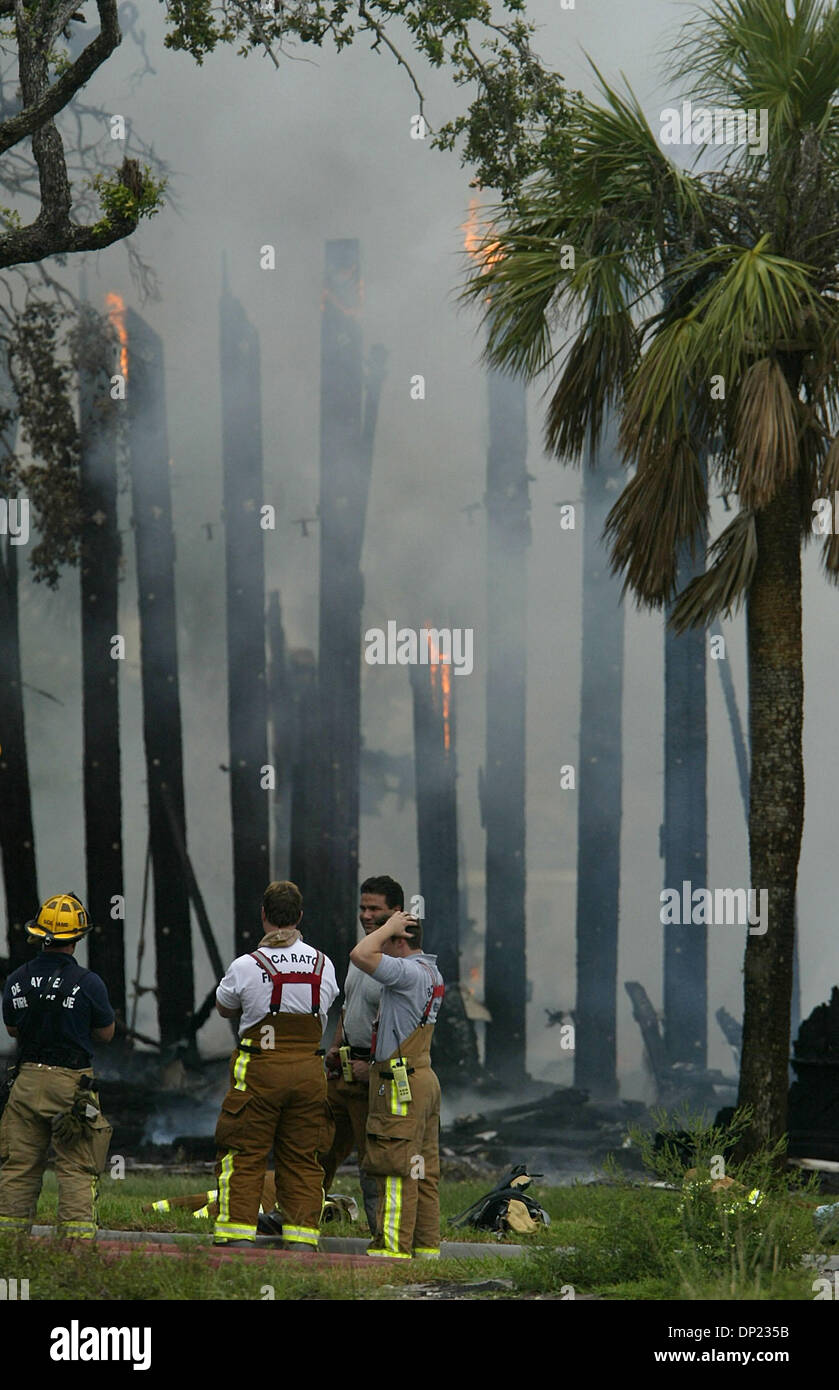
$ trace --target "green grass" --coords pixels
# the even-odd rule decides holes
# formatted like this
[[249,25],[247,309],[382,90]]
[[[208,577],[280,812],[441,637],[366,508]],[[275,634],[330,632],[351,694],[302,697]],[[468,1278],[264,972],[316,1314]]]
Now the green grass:
[[[810,1215],[819,1197],[779,1191],[769,1194],[757,1220],[751,1212],[729,1217],[712,1203],[697,1201],[686,1211],[683,1193],[624,1185],[550,1188],[534,1185],[531,1191],[551,1214],[552,1224],[532,1236],[506,1238],[527,1248],[522,1259],[476,1258],[443,1260],[439,1264],[395,1261],[360,1268],[271,1259],[211,1267],[205,1257],[211,1238],[210,1223],[183,1212],[160,1215],[139,1211],[144,1202],[212,1187],[212,1176],[129,1175],[124,1180],[102,1179],[99,1218],[102,1228],[183,1232],[203,1237],[199,1243],[187,1242],[185,1259],[129,1253],[115,1256],[95,1247],[9,1236],[0,1237],[0,1277],[30,1280],[30,1299],[261,1300],[270,1285],[275,1299],[370,1300],[390,1298],[395,1285],[441,1281],[454,1284],[497,1278],[512,1279],[514,1288],[490,1293],[491,1298],[596,1296],[606,1300],[813,1300],[814,1270],[800,1268],[801,1253],[818,1249]],[[445,1219],[461,1211],[486,1191],[485,1183],[442,1183],[443,1238],[496,1244],[491,1233],[447,1228]],[[38,1214],[38,1224],[53,1224],[56,1206],[55,1178],[48,1172]],[[334,1222],[324,1229],[327,1235],[364,1235],[362,1223]],[[341,1178],[335,1186],[360,1198],[355,1181]]]

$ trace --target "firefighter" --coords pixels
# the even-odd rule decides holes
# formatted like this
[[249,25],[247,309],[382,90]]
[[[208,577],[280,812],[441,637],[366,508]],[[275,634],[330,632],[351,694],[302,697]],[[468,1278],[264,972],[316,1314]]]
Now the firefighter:
[[[375,1235],[378,1192],[376,1180],[362,1167],[366,1141],[372,1029],[379,1008],[381,985],[350,961],[344,987],[344,1004],[333,1045],[326,1055],[329,1103],[335,1125],[335,1136],[329,1152],[322,1157],[325,1190],[329,1192],[338,1168],[355,1148],[358,1154],[360,1182],[370,1231]],[[401,885],[386,875],[366,879],[361,885],[359,919],[365,935],[384,924],[396,909],[404,908],[404,894]],[[341,1046],[349,1047],[349,1055],[342,1064]]]
[[352,948],[351,961],[383,986],[379,1013],[374,1030],[373,1060],[370,1077],[365,1170],[378,1178],[377,1233],[366,1253],[394,1258],[438,1258],[440,1238],[439,1184],[439,1144],[440,1086],[430,1063],[431,1040],[445,988],[434,957],[422,951],[422,925],[416,918],[399,911]]
[[29,1231],[35,1218],[50,1142],[54,1147],[58,1195],[57,1232],[67,1238],[95,1238],[99,1176],[105,1167],[112,1130],[101,1113],[91,1071],[93,1041],[108,1043],[114,1035],[115,1017],[104,982],[97,974],[80,966],[74,958],[75,945],[93,928],[85,909],[75,893],[54,894],[41,905],[36,918],[25,925],[28,937],[42,946],[40,954],[8,975],[1,1008],[8,1033],[19,1041],[16,1075],[0,1125],[0,1231]]
[[216,990],[216,1009],[226,1019],[241,1014],[238,1024],[239,1044],[231,1059],[230,1084],[216,1128],[218,1211],[214,1229],[215,1245],[249,1245],[254,1243],[268,1151],[274,1148],[276,1193],[282,1213],[282,1233],[285,1247],[316,1249],[323,1203],[323,1173],[317,1156],[330,1147],[333,1127],[326,1099],[326,1082],[320,1045],[329,1007],[339,992],[332,962],[301,938],[302,896],[293,882],[272,882],[264,892],[262,909],[263,937],[256,952],[236,958]]

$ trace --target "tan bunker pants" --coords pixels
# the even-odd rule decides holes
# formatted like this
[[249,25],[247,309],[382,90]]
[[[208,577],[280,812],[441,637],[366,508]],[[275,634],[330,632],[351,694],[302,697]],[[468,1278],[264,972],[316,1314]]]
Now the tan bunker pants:
[[324,1191],[330,1192],[338,1168],[355,1148],[358,1154],[359,1176],[365,1212],[372,1233],[376,1231],[377,1182],[363,1167],[366,1144],[366,1129],[369,1099],[369,1082],[347,1082],[341,1077],[327,1079],[327,1097],[335,1128],[333,1141],[329,1150],[321,1159],[324,1175]]
[[[28,1231],[35,1219],[49,1147],[53,1143],[58,1190],[57,1230],[61,1236],[94,1239],[96,1232],[99,1177],[106,1164],[112,1129],[100,1112],[87,1123],[79,1137],[60,1141],[53,1133],[54,1122],[71,1109],[82,1076],[92,1076],[92,1072],[25,1062],[21,1067],[0,1122],[0,1231],[15,1229]],[[86,1092],[89,1101],[95,1105],[95,1093]]]
[[[273,1148],[277,1199],[283,1214],[283,1241],[316,1248],[323,1203],[323,1173],[317,1156],[328,1149],[332,1135],[322,1058],[318,1053],[322,1031],[318,1017],[280,1013],[247,1030],[231,1060],[230,1083],[216,1128],[218,1209],[214,1230],[216,1240],[250,1240],[254,1239],[268,1153]],[[260,1046],[264,1037],[274,1041],[272,1046]]]
[[[368,1249],[369,1254],[398,1258],[439,1255],[440,1233],[439,1191],[439,1141],[440,1089],[438,1080],[430,1065],[430,1048],[434,1025],[419,1026],[400,1045],[397,1055],[385,1062],[375,1062],[371,1070],[364,1170],[376,1176],[379,1188],[378,1233]],[[413,1098],[409,1101],[399,1101],[396,1084],[391,1078],[391,1063],[401,1057],[413,1071],[407,1076]]]

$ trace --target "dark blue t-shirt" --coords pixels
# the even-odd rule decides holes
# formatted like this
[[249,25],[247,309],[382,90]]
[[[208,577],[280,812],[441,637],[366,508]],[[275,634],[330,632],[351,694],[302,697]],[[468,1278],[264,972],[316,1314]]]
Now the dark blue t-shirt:
[[108,1027],[115,1017],[103,980],[95,973],[80,966],[72,956],[61,953],[43,951],[30,962],[16,969],[7,979],[3,995],[2,1010],[4,1023],[20,1030],[19,1041],[23,1051],[36,1051],[41,1042],[58,1041],[91,1054],[94,1046],[89,1030]]

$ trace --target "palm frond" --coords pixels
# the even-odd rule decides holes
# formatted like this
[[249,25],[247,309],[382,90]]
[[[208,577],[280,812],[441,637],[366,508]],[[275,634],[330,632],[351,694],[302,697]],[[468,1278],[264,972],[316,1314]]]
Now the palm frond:
[[572,110],[572,120],[577,128],[574,144],[576,178],[588,186],[603,206],[622,204],[635,208],[635,226],[656,228],[660,241],[667,235],[677,235],[702,225],[707,214],[708,194],[701,181],[669,159],[661,149],[638,100],[628,83],[626,97],[608,83],[594,62],[589,58],[606,105],[598,105],[583,98]]
[[[685,83],[687,92],[716,106],[767,111],[769,148],[776,149],[808,128],[824,130],[832,118],[833,106],[839,86],[839,12],[832,0],[792,0],[791,8],[782,0],[718,0],[712,5],[703,6],[681,31],[679,61],[672,76]],[[742,146],[734,157],[741,160],[748,156]]]
[[833,439],[825,454],[824,461],[822,466],[820,479],[821,491],[819,495],[831,497],[839,490],[839,436]]
[[799,455],[796,405],[782,369],[776,359],[767,357],[754,362],[748,369],[737,393],[737,405],[734,432],[734,448],[739,460],[738,493],[742,506],[759,510],[770,501],[781,484],[796,471],[799,465]]
[[642,465],[628,483],[608,515],[604,533],[611,543],[611,560],[613,572],[624,572],[624,592],[631,587],[640,602],[658,608],[671,598],[676,584],[679,549],[684,542],[692,543],[707,519],[707,493],[695,447],[689,439],[683,437],[672,451]]
[[831,584],[839,587],[839,535],[832,533],[825,538],[822,551],[822,568],[826,577]]
[[797,405],[799,416],[798,449],[801,462],[800,513],[802,537],[806,545],[814,539],[812,503],[817,496],[823,496],[831,487],[825,483],[825,473],[839,477],[839,457],[829,462],[830,446],[830,432],[825,426],[821,410],[811,403],[799,401]]
[[530,379],[544,369],[552,355],[549,310],[569,272],[562,264],[565,218],[555,212],[550,217],[539,207],[529,216],[510,217],[483,239],[459,297],[462,302],[477,302],[481,308],[489,330],[485,356],[492,365],[521,374]]
[[627,387],[620,433],[621,443],[627,456],[637,458],[640,469],[652,463],[663,453],[667,453],[677,439],[690,433],[690,396],[687,388],[696,378],[698,359],[696,345],[701,328],[694,315],[690,314],[660,329],[641,358]]
[[[624,361],[628,315],[639,313],[641,302],[653,301],[661,275],[662,248],[668,237],[693,245],[710,197],[700,182],[671,163],[660,150],[634,94],[622,97],[600,78],[607,104],[599,107],[581,96],[571,103],[569,132],[574,154],[561,174],[553,169],[532,183],[513,208],[500,208],[493,226],[493,239],[461,290],[460,301],[480,304],[488,330],[485,360],[495,367],[534,377],[552,364],[551,325],[560,314],[595,327],[606,352]],[[569,246],[574,254],[573,270],[562,263]],[[616,331],[617,341],[610,345],[610,327]]]
[[753,247],[721,246],[694,261],[716,262],[722,272],[697,302],[694,313],[702,326],[696,349],[708,364],[717,363],[711,370],[721,373],[729,386],[739,380],[756,355],[763,356],[780,340],[796,340],[800,331],[802,314],[810,307],[819,312],[819,298],[813,287],[810,267],[768,251],[768,235],[764,235]]
[[619,401],[623,382],[637,361],[638,349],[637,333],[630,314],[622,313],[611,317],[603,316],[583,328],[572,344],[561,373],[552,390],[545,425],[545,449],[566,461],[579,461],[587,444],[596,447],[601,435],[607,408]]
[[673,605],[668,624],[677,634],[693,627],[705,627],[717,617],[730,615],[743,602],[752,580],[758,556],[754,513],[745,509],[737,515],[708,549],[709,564],[704,573],[691,580]]

